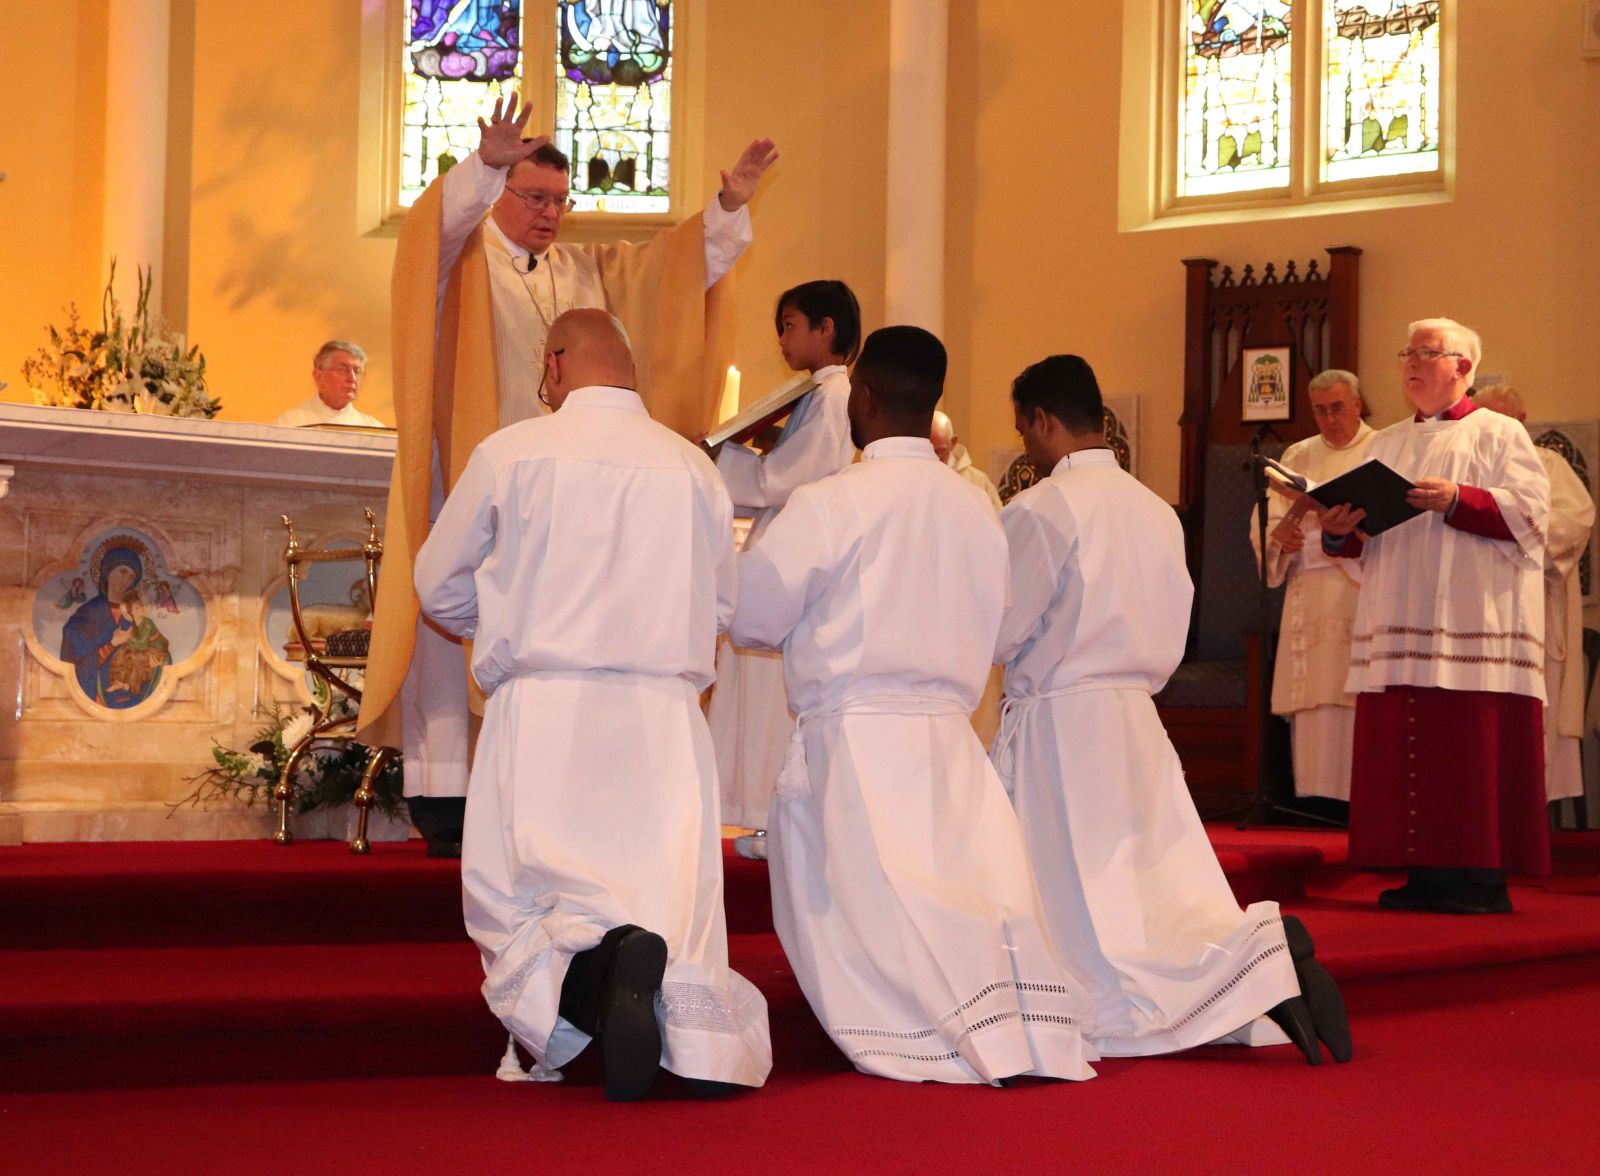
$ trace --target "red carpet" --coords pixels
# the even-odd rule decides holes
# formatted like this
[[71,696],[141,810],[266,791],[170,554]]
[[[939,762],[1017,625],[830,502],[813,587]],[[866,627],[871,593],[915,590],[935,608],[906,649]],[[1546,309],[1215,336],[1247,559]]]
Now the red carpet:
[[[1600,1066],[1600,902],[1577,870],[1514,890],[1515,916],[1475,919],[1384,914],[1372,902],[1387,878],[1346,872],[1341,834],[1217,831],[1218,853],[1242,897],[1274,885],[1311,927],[1322,957],[1343,983],[1356,1025],[1357,1062],[1308,1069],[1291,1050],[1206,1049],[1175,1058],[1103,1061],[1090,1084],[1025,1083],[1007,1091],[914,1087],[855,1075],[806,1009],[770,930],[764,865],[728,860],[728,896],[733,962],[769,996],[777,1066],[766,1090],[722,1104],[689,1103],[669,1078],[658,1102],[626,1108],[603,1103],[594,1071],[580,1058],[563,1086],[505,1085],[488,1078],[505,1039],[476,992],[482,972],[460,929],[455,870],[407,846],[384,846],[363,862],[332,843],[25,846],[0,855],[0,1114],[0,1152],[6,1172],[61,1172],[452,1171],[574,1170],[599,1164],[631,1171],[682,1171],[710,1163],[782,1173],[835,1165],[874,1171],[964,1172],[1087,1165],[1099,1171],[1593,1170],[1592,1101]],[[1557,848],[1560,862],[1593,868],[1598,837]]]

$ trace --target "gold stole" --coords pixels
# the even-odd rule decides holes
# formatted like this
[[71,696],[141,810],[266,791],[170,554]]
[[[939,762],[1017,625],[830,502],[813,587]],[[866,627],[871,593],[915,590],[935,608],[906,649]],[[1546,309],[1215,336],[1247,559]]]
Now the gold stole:
[[[451,276],[436,324],[442,185],[437,179],[410,209],[399,236],[391,285],[394,401],[398,438],[387,511],[384,554],[359,723],[361,739],[376,746],[401,746],[399,694],[412,657],[419,606],[413,582],[414,559],[428,533],[432,443],[436,436],[446,491],[454,486],[474,448],[497,427],[498,384],[483,226],[473,231]],[[622,243],[589,247],[598,267],[610,310],[622,321],[634,343],[641,395],[653,418],[689,438],[714,426],[721,379],[732,349],[732,274],[705,289],[703,219],[698,215],[642,244]]]

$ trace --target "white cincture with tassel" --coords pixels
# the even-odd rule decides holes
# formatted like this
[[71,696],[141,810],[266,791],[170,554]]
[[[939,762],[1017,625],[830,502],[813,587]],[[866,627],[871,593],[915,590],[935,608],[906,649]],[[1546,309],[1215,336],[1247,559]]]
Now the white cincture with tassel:
[[561,1082],[565,1076],[558,1070],[548,1069],[536,1061],[526,1072],[522,1069],[518,1055],[514,1037],[508,1039],[508,1045],[495,1074],[496,1079],[507,1082],[531,1081],[536,1082]]

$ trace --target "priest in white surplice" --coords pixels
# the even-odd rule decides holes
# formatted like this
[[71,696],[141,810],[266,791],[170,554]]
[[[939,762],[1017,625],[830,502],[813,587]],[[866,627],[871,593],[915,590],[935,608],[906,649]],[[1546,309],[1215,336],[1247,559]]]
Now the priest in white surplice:
[[[797,488],[847,468],[855,458],[846,407],[849,395],[848,363],[854,359],[861,342],[860,312],[856,296],[842,280],[814,280],[785,291],[776,303],[775,322],[781,353],[791,370],[804,372],[812,387],[795,404],[775,446],[764,455],[744,445],[724,444],[715,460],[737,510],[755,512],[746,546],[756,543]],[[771,797],[794,726],[784,690],[781,655],[768,650],[742,650],[725,641],[718,652],[717,681],[708,716],[717,755],[725,822],[759,831],[736,839],[736,850],[745,857],[765,858],[765,831]]]
[[1305,928],[1267,901],[1240,910],[1195,810],[1178,759],[1151,700],[1183,658],[1193,594],[1179,521],[1171,507],[1120,468],[1104,437],[1102,399],[1093,372],[1079,356],[1057,355],[1031,366],[1017,377],[1012,392],[1016,426],[1032,466],[1050,474],[1009,501],[1001,517],[1009,549],[1012,598],[996,643],[996,660],[1006,664],[1006,703],[994,753],[1025,833],[1057,950],[1092,977],[1096,1006],[1090,1043],[1103,1054],[1142,1055],[1180,1050],[1224,1038],[1254,1044],[1282,1044],[1286,1037],[1256,1018],[1269,1014],[1316,1064],[1318,1035],[1340,1061],[1350,1058],[1348,1025],[1333,981],[1315,960]]
[[1020,1073],[1074,1079],[1092,1076],[1080,1018],[1088,1003],[1082,986],[1057,960],[1049,943],[1020,828],[968,722],[986,680],[1006,595],[1005,537],[981,492],[938,461],[927,436],[947,366],[944,348],[928,331],[902,325],[869,336],[851,378],[850,419],[862,462],[797,491],[760,541],[740,557],[741,601],[731,634],[738,644],[783,649],[785,681],[799,723],[772,807],[768,836],[775,926],[802,989],[826,1032],[860,1070],[903,1080],[996,1083]]
[[760,1086],[771,1067],[765,1001],[727,962],[716,766],[698,695],[712,680],[717,634],[732,616],[736,595],[730,502],[707,456],[650,418],[633,389],[634,365],[620,324],[602,310],[571,311],[553,323],[546,348],[544,395],[555,412],[496,432],[476,448],[416,560],[416,587],[426,614],[446,631],[474,640],[472,671],[488,698],[468,795],[462,867],[467,929],[480,948],[486,973],[483,991],[492,1010],[542,1067],[559,1067],[598,1035],[608,1098],[642,1098],[660,1065],[693,1081]]
[[[1566,458],[1552,448],[1535,447],[1550,482],[1550,519],[1547,533],[1544,569],[1545,603],[1545,683],[1548,698],[1545,717],[1546,797],[1550,802],[1584,795],[1580,752],[1587,672],[1582,645],[1583,616],[1578,567],[1591,535],[1595,517],[1595,502]],[[1526,409],[1520,394],[1510,386],[1496,385],[1475,391],[1473,399],[1482,406],[1526,423]]]
[[1413,321],[1401,358],[1402,386],[1416,413],[1378,432],[1368,452],[1413,483],[1406,500],[1424,513],[1366,540],[1356,530],[1365,513],[1342,503],[1321,517],[1325,553],[1360,562],[1362,579],[1347,688],[1358,694],[1353,762],[1349,853],[1353,866],[1407,868],[1407,882],[1378,896],[1384,908],[1467,914],[1508,913],[1512,908],[1505,874],[1548,874],[1550,863],[1544,772],[1545,632],[1543,570],[1551,485],[1525,428],[1507,416],[1479,409],[1467,394],[1482,351],[1478,334],[1452,319]]
[[[1289,503],[1283,496],[1272,494],[1268,512],[1268,579],[1274,588],[1288,580],[1273,678],[1272,710],[1290,720],[1296,794],[1349,801],[1355,698],[1345,691],[1359,582],[1346,564],[1323,555],[1317,518],[1313,513],[1278,533]],[[1374,430],[1361,419],[1363,407],[1355,374],[1331,368],[1310,380],[1308,392],[1319,434],[1288,446],[1279,463],[1317,483],[1330,480],[1364,461]],[[1258,530],[1253,510],[1249,529],[1252,546],[1260,557]]]

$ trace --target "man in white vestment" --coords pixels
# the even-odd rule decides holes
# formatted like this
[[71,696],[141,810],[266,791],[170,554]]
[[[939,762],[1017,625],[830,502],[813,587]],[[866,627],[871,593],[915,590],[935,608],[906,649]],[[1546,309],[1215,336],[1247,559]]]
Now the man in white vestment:
[[[361,726],[370,741],[403,745],[407,802],[433,853],[457,853],[472,736],[464,651],[416,615],[409,593],[408,547],[416,531],[431,525],[471,446],[490,432],[544,412],[536,394],[547,330],[558,315],[575,307],[609,308],[633,333],[646,405],[659,420],[685,433],[686,405],[698,395],[707,337],[722,329],[684,325],[712,321],[710,289],[726,274],[752,239],[748,203],[777,154],[769,140],[749,145],[700,215],[660,233],[647,245],[561,244],[557,239],[570,206],[567,158],[544,139],[522,139],[532,111],[511,99],[480,123],[479,148],[435,181],[407,215],[395,271],[396,335],[427,335],[409,367],[397,353],[396,410],[401,435],[386,535],[385,569],[401,569],[379,590]],[[415,304],[432,298],[431,315]]]
[[1361,584],[1347,688],[1358,695],[1352,770],[1349,858],[1356,867],[1407,869],[1407,882],[1379,894],[1387,909],[1468,914],[1510,913],[1506,874],[1548,874],[1550,865],[1544,773],[1545,633],[1543,572],[1551,485],[1525,428],[1509,417],[1479,409],[1467,394],[1482,353],[1478,334],[1452,319],[1414,321],[1400,356],[1403,388],[1416,413],[1378,432],[1368,453],[1412,483],[1405,500],[1423,513],[1369,538],[1356,531],[1366,513],[1350,504],[1337,505],[1321,517],[1324,552],[1360,563]]
[[929,439],[939,459],[956,472],[983,490],[997,513],[1003,506],[998,491],[988,476],[973,463],[969,452],[956,435],[951,417],[941,411],[935,411]]
[[[775,446],[764,455],[745,445],[723,444],[715,461],[739,513],[755,512],[747,546],[758,541],[795,489],[848,467],[854,459],[847,410],[849,394],[848,363],[854,359],[861,342],[860,312],[855,293],[841,280],[814,280],[784,291],[775,309],[775,324],[783,359],[792,370],[805,372],[812,387],[794,405]],[[744,857],[761,859],[766,857],[765,833],[771,797],[794,726],[784,689],[781,656],[768,650],[742,650],[725,641],[718,652],[717,680],[708,715],[718,759],[725,822],[758,831],[735,839],[736,850]]]
[[1006,594],[1005,540],[983,494],[939,462],[927,437],[947,366],[944,347],[921,328],[897,325],[870,335],[852,374],[849,406],[853,438],[863,452],[858,465],[796,491],[760,541],[740,556],[741,600],[731,632],[736,644],[782,649],[789,701],[799,720],[773,804],[768,836],[775,926],[804,994],[829,1036],[861,1071],[903,1080],[997,1084],[1020,1073],[1078,1080],[1092,1076],[1081,1019],[1086,993],[1051,950],[1019,827],[968,720],[986,681]]
[[1225,1038],[1255,1044],[1282,1044],[1284,1036],[1256,1019],[1270,1015],[1316,1065],[1319,1035],[1340,1062],[1350,1058],[1349,1029],[1335,985],[1315,958],[1305,928],[1267,901],[1240,910],[1195,810],[1180,763],[1151,701],[1183,658],[1193,594],[1180,524],[1172,508],[1121,468],[1104,438],[1102,397],[1090,366],[1078,356],[1057,354],[1022,371],[1012,389],[1016,426],[1032,466],[1050,474],[1011,499],[1000,516],[1009,548],[1011,595],[994,654],[1006,667],[1006,705],[994,753],[1024,830],[1056,949],[1089,975],[1096,1007],[1090,1044],[1103,1054],[1138,1055],[1172,1052]]
[[[1274,588],[1287,581],[1272,689],[1272,712],[1290,720],[1296,794],[1349,801],[1355,698],[1345,691],[1359,582],[1347,564],[1322,554],[1317,516],[1310,512],[1285,525],[1290,503],[1281,494],[1270,495],[1268,514],[1268,583]],[[1317,483],[1328,481],[1363,462],[1374,431],[1364,422],[1358,379],[1353,373],[1333,368],[1314,376],[1307,388],[1319,434],[1288,446],[1279,463]],[[1259,535],[1253,510],[1249,537],[1259,559]]]
[[273,423],[281,427],[300,427],[324,424],[386,428],[382,421],[357,409],[354,405],[365,370],[366,354],[356,343],[340,340],[330,340],[322,345],[314,357],[312,377],[316,390],[314,395],[278,416]]
[[[1553,449],[1536,445],[1536,452],[1550,482],[1550,514],[1544,561],[1545,615],[1544,647],[1547,702],[1545,717],[1545,778],[1548,802],[1584,795],[1580,747],[1582,736],[1587,671],[1582,646],[1583,616],[1578,566],[1592,533],[1596,506],[1586,487],[1566,459]],[[1475,391],[1473,398],[1479,405],[1526,423],[1526,409],[1520,394],[1510,386],[1496,385]]]
[[693,1081],[697,1092],[763,1084],[772,1063],[764,999],[728,967],[715,762],[698,695],[712,680],[717,635],[733,614],[736,590],[730,502],[709,460],[697,447],[650,419],[635,391],[632,356],[620,324],[603,310],[582,308],[557,319],[546,342],[544,395],[554,413],[498,430],[476,448],[416,560],[416,588],[427,616],[446,631],[473,640],[473,674],[488,697],[467,803],[462,867],[466,924],[484,959],[484,997],[514,1037],[544,1068],[559,1067],[598,1037],[608,1099],[631,1101],[646,1095],[660,1066]]

